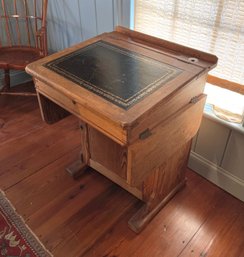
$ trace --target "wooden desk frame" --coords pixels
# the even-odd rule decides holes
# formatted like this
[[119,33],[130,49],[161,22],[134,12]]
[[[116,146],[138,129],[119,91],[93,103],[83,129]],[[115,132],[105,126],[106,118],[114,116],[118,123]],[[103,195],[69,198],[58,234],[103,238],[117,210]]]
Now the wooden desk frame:
[[[116,31],[104,34],[27,66],[27,72],[31,74],[34,78],[40,106],[43,119],[50,124],[62,119],[70,113],[75,114],[80,120],[81,136],[81,158],[67,169],[73,176],[77,176],[85,170],[88,166],[93,168],[119,185],[145,203],[128,222],[131,229],[137,233],[141,231],[148,223],[162,208],[185,184],[185,170],[190,152],[191,140],[197,132],[201,121],[206,96],[202,94],[206,80],[207,72],[216,65],[218,57],[155,38],[117,26]],[[150,57],[181,68],[184,72],[175,79],[168,82],[163,86],[128,110],[124,110],[78,86],[59,75],[43,67],[43,64],[97,41],[102,40],[140,53]]]

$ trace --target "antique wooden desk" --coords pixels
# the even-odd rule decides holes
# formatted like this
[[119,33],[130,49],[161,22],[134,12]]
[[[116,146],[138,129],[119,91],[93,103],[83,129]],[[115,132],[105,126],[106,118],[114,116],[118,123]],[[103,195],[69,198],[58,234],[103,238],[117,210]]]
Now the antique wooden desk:
[[93,168],[134,195],[145,203],[141,209],[129,220],[128,224],[134,231],[139,232],[186,182],[184,172],[189,155],[191,140],[198,130],[201,121],[205,98],[203,91],[208,71],[216,65],[217,57],[212,55],[126,29],[118,26],[114,32],[103,34],[28,65],[26,71],[33,76],[43,119],[48,123],[53,123],[63,118],[70,113],[74,114],[80,119],[81,137],[81,159],[66,169],[74,175],[81,172],[88,166]]

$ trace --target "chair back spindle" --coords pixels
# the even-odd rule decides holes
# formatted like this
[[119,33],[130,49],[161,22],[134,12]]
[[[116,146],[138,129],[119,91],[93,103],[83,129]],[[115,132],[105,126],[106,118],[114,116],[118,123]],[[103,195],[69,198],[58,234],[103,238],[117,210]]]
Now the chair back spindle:
[[[20,70],[24,70],[27,64],[43,57],[47,55],[47,37],[46,24],[48,0],[0,0],[0,69],[4,69],[4,82],[2,86],[0,80],[0,94],[11,94],[10,81],[10,69]],[[28,95],[25,92],[24,95]]]
[[0,47],[9,47],[18,46],[33,47],[39,49],[42,56],[47,55],[46,43],[46,26],[47,4],[48,0],[1,0],[0,13]]

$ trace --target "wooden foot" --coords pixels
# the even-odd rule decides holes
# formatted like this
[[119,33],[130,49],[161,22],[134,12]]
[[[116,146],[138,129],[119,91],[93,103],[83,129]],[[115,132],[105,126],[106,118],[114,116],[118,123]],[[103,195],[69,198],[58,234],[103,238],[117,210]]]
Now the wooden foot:
[[67,172],[75,179],[81,176],[84,172],[89,166],[83,162],[81,161],[83,160],[77,160],[68,167],[66,169]]
[[150,204],[149,203],[145,203],[132,217],[128,222],[129,227],[135,232],[138,233],[140,233],[153,218],[169,201],[185,184],[186,179],[185,181],[185,179],[180,183],[163,199],[153,208],[150,208]]

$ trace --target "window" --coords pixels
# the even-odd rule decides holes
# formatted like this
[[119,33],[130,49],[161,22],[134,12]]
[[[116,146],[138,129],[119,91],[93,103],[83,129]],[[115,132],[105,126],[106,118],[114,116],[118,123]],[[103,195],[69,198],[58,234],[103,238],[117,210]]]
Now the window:
[[215,54],[219,59],[217,67],[211,71],[208,80],[209,83],[223,87],[244,94],[244,4],[244,0],[208,0],[204,1],[200,0],[139,0],[135,2],[135,14],[134,29],[138,31],[158,37],[204,51]]

